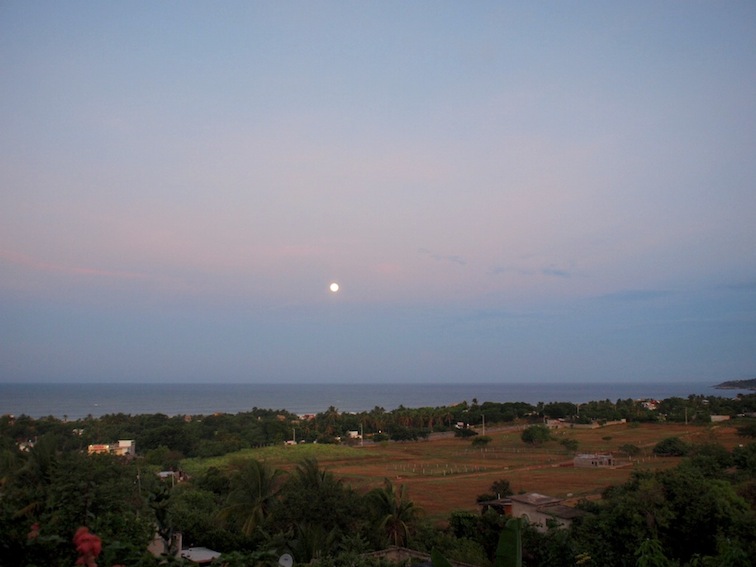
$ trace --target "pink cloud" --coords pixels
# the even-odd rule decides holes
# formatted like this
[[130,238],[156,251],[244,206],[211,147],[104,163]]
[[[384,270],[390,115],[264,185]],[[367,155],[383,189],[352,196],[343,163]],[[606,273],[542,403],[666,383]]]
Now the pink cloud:
[[150,277],[146,274],[137,272],[106,270],[91,267],[77,266],[73,266],[41,261],[26,255],[20,253],[4,250],[0,250],[0,259],[13,264],[21,266],[30,270],[76,276],[87,276],[134,280],[139,279],[146,279]]

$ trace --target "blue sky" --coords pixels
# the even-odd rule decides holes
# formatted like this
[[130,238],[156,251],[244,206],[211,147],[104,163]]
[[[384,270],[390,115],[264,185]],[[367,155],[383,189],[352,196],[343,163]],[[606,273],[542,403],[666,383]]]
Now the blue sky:
[[9,2],[0,6],[0,381],[265,382],[599,381],[722,380],[756,375],[756,8],[752,2],[127,2]]

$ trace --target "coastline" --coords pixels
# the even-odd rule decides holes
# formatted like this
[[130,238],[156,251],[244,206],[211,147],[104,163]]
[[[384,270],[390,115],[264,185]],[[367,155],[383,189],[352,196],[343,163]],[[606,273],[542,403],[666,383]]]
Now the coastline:
[[726,381],[714,386],[716,389],[725,390],[737,389],[738,390],[745,390],[756,391],[756,378],[753,379],[735,380]]
[[332,407],[340,412],[355,413],[380,408],[389,411],[401,406],[411,408],[452,406],[464,402],[519,402],[531,404],[558,402],[581,403],[592,401],[627,399],[662,399],[695,395],[719,397],[735,397],[750,390],[732,389],[717,389],[713,383],[646,382],[628,383],[529,383],[501,382],[497,383],[434,383],[274,384],[137,384],[133,383],[91,384],[32,383],[28,384],[0,384],[0,414],[27,415],[34,418],[51,416],[61,419],[76,419],[114,414],[210,415],[216,413],[236,414],[256,408],[287,411],[298,415],[322,413]]

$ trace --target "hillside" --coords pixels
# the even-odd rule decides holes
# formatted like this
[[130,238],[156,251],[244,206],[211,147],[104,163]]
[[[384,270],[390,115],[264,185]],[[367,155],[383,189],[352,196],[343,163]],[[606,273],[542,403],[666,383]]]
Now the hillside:
[[715,386],[715,388],[722,389],[743,389],[756,390],[756,377],[751,379],[737,380],[726,381],[719,384]]

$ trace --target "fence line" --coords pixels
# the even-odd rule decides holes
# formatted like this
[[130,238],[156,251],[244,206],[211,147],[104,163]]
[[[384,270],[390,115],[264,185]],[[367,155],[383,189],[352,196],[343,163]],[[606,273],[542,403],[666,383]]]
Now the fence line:
[[462,474],[486,472],[486,467],[475,465],[423,464],[425,465],[409,464],[396,464],[392,466],[392,470],[396,473],[420,475],[421,476],[448,476]]

